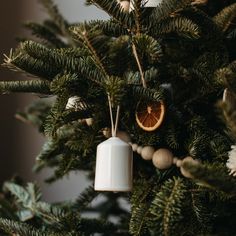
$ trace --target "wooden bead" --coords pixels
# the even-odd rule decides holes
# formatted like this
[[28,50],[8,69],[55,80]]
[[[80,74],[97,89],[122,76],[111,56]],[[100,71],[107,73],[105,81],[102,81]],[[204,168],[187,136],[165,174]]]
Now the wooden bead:
[[173,160],[173,164],[176,164],[179,159],[176,157],[174,157]]
[[138,145],[136,144],[132,144],[132,149],[135,153],[137,151]]
[[180,171],[183,176],[187,178],[193,178],[193,176],[186,170],[182,167],[180,167]]
[[182,167],[183,164],[187,162],[190,162],[194,164],[198,164],[200,162],[196,160],[195,161],[192,157],[188,156],[190,157],[186,157],[182,162],[180,169],[182,175],[187,178],[192,178],[194,177],[190,174],[192,173],[190,173]]
[[155,149],[151,146],[145,146],[141,151],[141,155],[144,160],[152,160],[153,155],[155,151]]
[[173,156],[172,152],[168,151],[170,150],[164,149],[158,149],[153,155],[152,161],[153,161],[154,166],[158,168],[159,169],[166,169],[170,168],[173,163]]
[[139,153],[140,155],[143,148],[142,146],[138,146],[137,151],[138,155]]
[[181,167],[182,163],[182,160],[178,159],[176,162],[176,166],[179,167]]

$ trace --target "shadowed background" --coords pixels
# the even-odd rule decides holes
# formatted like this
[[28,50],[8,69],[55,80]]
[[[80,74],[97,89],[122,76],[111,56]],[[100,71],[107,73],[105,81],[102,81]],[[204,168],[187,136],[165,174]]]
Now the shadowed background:
[[[57,182],[49,186],[43,182],[46,176],[50,176],[51,170],[45,170],[39,174],[32,173],[32,169],[36,156],[39,152],[44,141],[44,139],[37,131],[34,127],[23,123],[15,119],[14,115],[16,111],[23,110],[25,106],[38,97],[34,95],[14,94],[0,96],[0,179],[1,183],[10,178],[15,174],[19,175],[26,181],[38,181],[43,191],[44,198],[48,201],[57,201],[74,198],[83,190],[84,186],[88,184],[86,181],[83,173],[73,173],[67,178]],[[23,30],[22,23],[30,20],[39,21],[45,17],[45,13],[42,7],[38,4],[37,0],[23,0],[19,1],[11,0],[1,2],[0,15],[0,61],[3,62],[3,54],[9,54],[10,49],[16,47],[17,43],[15,39],[17,37],[25,36],[26,32]],[[85,7],[83,0],[55,0],[60,9],[69,21],[73,22],[85,20],[102,18],[107,17],[104,13],[93,7]],[[0,80],[17,80],[23,77],[0,66]]]

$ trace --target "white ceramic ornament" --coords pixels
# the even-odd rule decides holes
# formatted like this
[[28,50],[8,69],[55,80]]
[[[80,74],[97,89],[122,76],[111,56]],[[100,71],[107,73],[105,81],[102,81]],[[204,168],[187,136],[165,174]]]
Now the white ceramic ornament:
[[[142,0],[142,3],[144,7],[149,7],[151,8],[156,7],[163,1],[161,0]],[[134,8],[133,1],[131,0],[130,9],[131,12]]]
[[164,149],[158,149],[153,155],[152,161],[153,161],[154,166],[158,168],[159,169],[166,169],[170,168],[173,163],[173,157],[174,159],[172,152],[168,151],[170,150]]
[[141,155],[144,160],[152,160],[153,155],[155,151],[155,149],[151,146],[145,146],[141,151]]
[[96,167],[95,184],[94,188],[98,191],[112,191],[116,192],[123,191],[132,191],[133,182],[132,178],[133,174],[133,154],[131,146],[117,137],[112,137],[97,146],[97,150]]

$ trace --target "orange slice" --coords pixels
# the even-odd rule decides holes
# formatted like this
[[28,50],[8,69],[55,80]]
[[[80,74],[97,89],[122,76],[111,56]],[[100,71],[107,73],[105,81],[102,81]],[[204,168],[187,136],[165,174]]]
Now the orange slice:
[[149,132],[156,130],[162,123],[164,118],[165,112],[165,107],[163,102],[161,101],[157,101],[159,102],[148,102],[150,103],[141,102],[138,104],[136,112],[136,120],[139,127],[146,131],[150,131]]

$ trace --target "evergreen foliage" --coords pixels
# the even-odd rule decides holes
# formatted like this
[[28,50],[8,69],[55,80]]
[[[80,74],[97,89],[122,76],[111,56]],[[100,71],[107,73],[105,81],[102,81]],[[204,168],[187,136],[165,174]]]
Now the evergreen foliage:
[[[121,104],[121,111],[119,129],[129,133],[133,142],[143,146],[150,145],[171,150],[176,157],[183,159],[187,156],[191,156],[200,162],[185,161],[180,171],[175,165],[167,170],[159,170],[135,153],[134,164],[134,190],[130,193],[98,193],[90,186],[73,202],[50,204],[42,201],[40,189],[33,183],[26,185],[16,179],[4,184],[0,201],[0,235],[41,236],[107,235],[180,236],[202,235],[213,236],[236,235],[236,178],[229,175],[225,166],[231,145],[235,143],[236,131],[236,117],[235,113],[236,93],[236,0],[223,1],[177,0],[164,0],[157,7],[149,9],[144,7],[141,0],[133,0],[134,9],[129,12],[124,11],[117,0],[86,0],[87,5],[93,4],[106,12],[111,17],[108,21],[98,20],[73,24],[65,20],[52,0],[40,0],[50,16],[42,24],[29,22],[24,25],[38,38],[34,40],[22,40],[17,49],[11,51],[2,65],[14,71],[26,74],[31,80],[0,82],[0,93],[5,94],[17,92],[30,93],[55,97],[52,102],[46,102],[42,99],[16,115],[20,120],[35,125],[47,140],[37,158],[34,170],[39,171],[46,167],[54,168],[55,172],[47,181],[52,182],[67,175],[72,171],[84,170],[91,181],[94,177],[96,146],[105,139],[102,131],[110,125],[107,93],[111,96],[113,105]],[[163,101],[166,107],[166,114],[162,126],[153,132],[145,132],[138,127],[135,120],[135,110],[140,101],[152,102]],[[233,99],[231,103],[221,102],[223,93],[226,88],[231,92]],[[66,109],[68,99],[74,96],[79,97],[79,102],[74,108]],[[131,206],[130,212],[122,207],[121,199],[129,202]],[[86,218],[86,213],[97,213],[97,218]],[[85,123],[88,118],[94,119],[92,126]],[[102,197],[100,204],[92,201],[98,196]],[[183,170],[187,172],[191,178],[187,178],[182,175]]]

